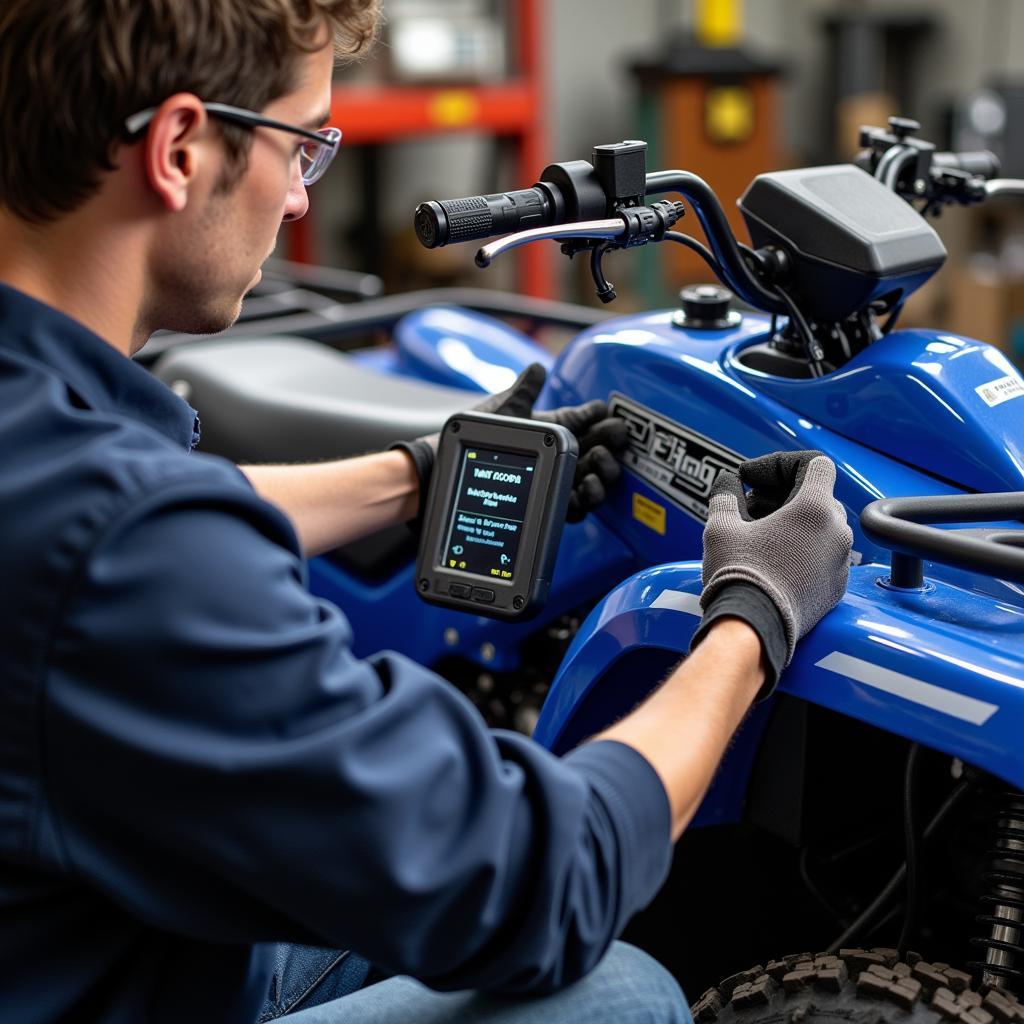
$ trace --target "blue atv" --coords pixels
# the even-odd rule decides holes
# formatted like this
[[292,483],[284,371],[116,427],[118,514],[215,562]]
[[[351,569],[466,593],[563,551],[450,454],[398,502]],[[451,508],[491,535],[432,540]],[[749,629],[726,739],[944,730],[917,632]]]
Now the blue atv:
[[[240,461],[296,461],[364,452],[439,429],[448,416],[507,386],[532,361],[550,368],[538,409],[602,399],[630,426],[624,478],[601,510],[563,532],[550,598],[535,620],[513,624],[420,603],[414,587],[415,541],[395,530],[310,562],[310,587],[345,610],[362,653],[393,647],[433,667],[466,693],[493,724],[522,729],[556,752],[568,750],[636,705],[686,652],[699,616],[701,534],[714,478],[745,460],[780,449],[819,449],[838,466],[836,489],[854,532],[855,561],[844,600],[802,641],[773,701],[755,708],[735,738],[700,812],[677,849],[678,871],[626,935],[665,961],[691,994],[728,975],[693,1005],[697,1022],[954,1020],[972,1024],[1024,1022],[1015,994],[1024,984],[1024,381],[1000,350],[944,331],[897,329],[902,303],[940,268],[947,253],[926,218],[947,206],[1024,194],[1024,182],[1001,179],[990,153],[939,153],[909,120],[893,119],[886,129],[864,129],[858,162],[758,175],[739,202],[753,245],[737,241],[710,186],[688,171],[646,171],[644,143],[598,146],[591,160],[553,164],[529,190],[420,205],[415,226],[425,246],[493,238],[475,257],[482,267],[519,245],[554,239],[568,256],[588,258],[599,297],[614,298],[603,261],[610,252],[670,241],[697,251],[722,285],[684,288],[679,308],[613,319],[598,311],[470,293],[410,297],[324,304],[307,315],[249,321],[216,341],[155,338],[156,373],[190,399],[203,416],[204,447]],[[556,359],[525,335],[466,306],[584,327]],[[354,333],[388,328],[390,345],[342,354]],[[677,229],[690,214],[701,223],[707,246]],[[826,953],[779,956],[782,949],[826,949]]]

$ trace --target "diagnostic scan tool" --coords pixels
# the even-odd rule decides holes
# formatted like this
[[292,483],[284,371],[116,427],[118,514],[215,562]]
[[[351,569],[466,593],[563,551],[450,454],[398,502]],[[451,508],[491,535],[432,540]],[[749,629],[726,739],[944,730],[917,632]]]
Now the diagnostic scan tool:
[[547,598],[577,461],[577,443],[569,429],[548,423],[467,411],[449,419],[442,430],[431,482],[417,562],[416,586],[423,600],[476,614],[505,619],[525,619],[538,612]]

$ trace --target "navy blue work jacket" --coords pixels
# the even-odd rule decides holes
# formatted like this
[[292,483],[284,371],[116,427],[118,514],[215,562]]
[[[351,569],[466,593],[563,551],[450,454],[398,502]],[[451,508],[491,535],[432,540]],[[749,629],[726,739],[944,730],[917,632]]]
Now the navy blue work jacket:
[[80,324],[10,288],[0,286],[0,926],[0,1021],[22,1024],[69,1019],[109,1023],[254,1021],[267,991],[273,942],[288,941],[353,949],[388,972],[413,974],[437,988],[540,990],[564,984],[591,968],[630,915],[651,899],[669,867],[669,814],[665,792],[649,764],[629,747],[609,742],[590,743],[561,761],[518,734],[488,731],[470,704],[441,678],[394,652],[359,661],[351,652],[349,624],[338,609],[308,594],[298,539],[287,517],[257,496],[240,471],[226,460],[194,453],[196,413],[170,390]]

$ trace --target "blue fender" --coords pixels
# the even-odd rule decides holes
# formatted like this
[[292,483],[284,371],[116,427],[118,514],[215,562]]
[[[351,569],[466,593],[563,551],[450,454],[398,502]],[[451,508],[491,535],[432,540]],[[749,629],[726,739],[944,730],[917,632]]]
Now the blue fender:
[[[578,632],[551,687],[534,733],[534,740],[562,754],[627,713],[657,686],[686,653],[700,616],[700,562],[688,562],[660,566],[637,573],[610,593],[593,611]],[[693,821],[694,827],[739,821],[751,771],[770,712],[769,703],[756,707],[744,722],[727,753],[713,785]]]
[[[921,593],[887,589],[888,568],[872,563],[852,569],[845,599],[802,640],[780,683],[781,691],[954,756],[997,775],[1017,788],[1024,788],[1024,747],[1020,742],[1020,724],[1024,719],[1024,595],[1013,585],[989,580],[1001,595],[979,593],[973,576],[940,567]],[[540,743],[562,753],[617,719],[644,698],[685,653],[700,616],[700,563],[688,562],[661,566],[633,575],[605,598],[582,625],[550,690],[534,736]],[[736,822],[741,814],[749,776],[766,720],[766,708],[756,708],[733,744],[694,824]]]

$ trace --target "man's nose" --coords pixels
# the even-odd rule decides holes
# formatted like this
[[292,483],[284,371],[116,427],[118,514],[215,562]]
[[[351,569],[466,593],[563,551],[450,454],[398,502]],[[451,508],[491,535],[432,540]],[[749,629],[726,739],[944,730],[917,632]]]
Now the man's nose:
[[302,179],[300,171],[296,170],[289,188],[284,210],[283,221],[287,222],[300,219],[307,213],[309,206],[309,201],[306,187]]

